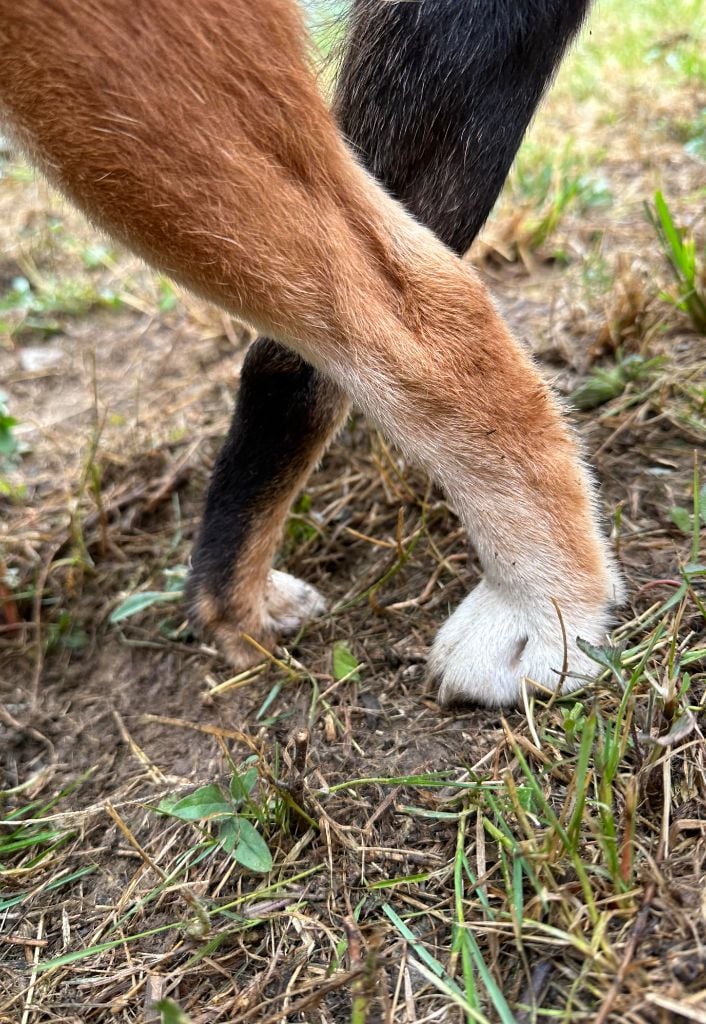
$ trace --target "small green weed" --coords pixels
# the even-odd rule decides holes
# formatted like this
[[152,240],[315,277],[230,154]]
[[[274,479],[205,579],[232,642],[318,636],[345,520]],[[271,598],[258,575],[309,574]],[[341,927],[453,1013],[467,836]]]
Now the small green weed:
[[697,534],[701,526],[706,527],[706,483],[700,488],[698,507],[692,510],[680,506],[672,506],[669,511],[672,522],[676,525],[679,530],[687,536],[694,536],[695,531]]
[[184,798],[174,799],[168,798],[161,801],[158,808],[160,812],[183,821],[205,823],[215,820],[218,826],[218,836],[214,837],[204,831],[204,845],[206,849],[219,846],[242,866],[254,872],[265,873],[272,869],[272,857],[265,841],[252,823],[252,817],[266,818],[267,806],[259,807],[254,801],[252,795],[258,779],[257,769],[251,766],[242,771],[233,771],[227,794],[219,784],[210,784],[203,786]]
[[69,277],[45,278],[30,281],[27,277],[17,276],[12,282],[11,286],[0,298],[0,333],[15,337],[34,332],[50,335],[61,332],[64,326],[61,318],[82,316],[97,308],[121,308],[121,299],[111,291],[98,291],[93,283],[83,278],[74,279]]
[[334,644],[332,655],[333,670],[334,679],[338,681],[349,679],[358,682],[360,679],[359,664],[349,645],[346,641],[339,641]]
[[159,1010],[161,1019],[161,1024],[190,1024],[191,1019],[180,1009],[177,1003],[170,999],[164,999],[153,1005],[155,1009]]
[[706,106],[694,117],[687,120],[673,122],[667,121],[666,126],[682,145],[686,153],[699,159],[706,160]]
[[8,404],[8,396],[0,390],[0,470],[11,468],[17,463],[24,450],[22,443],[17,437],[14,428],[18,425],[18,421],[10,414]]
[[60,648],[67,650],[77,651],[84,650],[90,640],[85,630],[75,623],[69,611],[62,610],[56,619],[47,624],[47,633],[46,642],[48,651]]
[[574,207],[580,213],[592,208],[610,206],[613,197],[605,180],[589,173],[580,159],[567,149],[558,161],[555,155],[528,143],[521,150],[513,173],[511,188],[520,201],[531,204],[535,212],[530,219],[528,244],[533,249],[540,248],[554,232],[565,214]]
[[0,498],[4,497],[16,502],[24,498],[26,490],[23,484],[11,482],[2,475],[15,469],[21,458],[28,450],[28,446],[18,438],[15,429],[18,424],[17,419],[10,414],[7,395],[0,390]]
[[695,329],[706,335],[706,247],[701,257],[698,256],[695,238],[676,226],[667,202],[660,190],[654,196],[654,210],[647,203],[645,207],[647,215],[654,228],[663,251],[672,269],[676,283],[676,295],[662,293],[661,297],[675,306],[689,316]]
[[665,364],[662,356],[647,358],[637,353],[621,358],[614,366],[607,368],[597,367],[572,394],[571,399],[573,406],[580,410],[588,410],[596,408],[623,394],[631,383],[648,381]]
[[312,514],[312,496],[305,492],[298,497],[287,521],[285,542],[284,555],[291,554],[300,546],[318,535],[320,530]]

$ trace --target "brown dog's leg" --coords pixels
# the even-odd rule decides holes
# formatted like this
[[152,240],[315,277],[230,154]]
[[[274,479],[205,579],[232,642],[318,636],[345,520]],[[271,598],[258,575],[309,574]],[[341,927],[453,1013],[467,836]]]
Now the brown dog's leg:
[[416,459],[444,486],[478,550],[486,577],[442,630],[432,658],[445,697],[460,695],[493,703],[514,702],[525,674],[550,687],[559,682],[564,652],[555,601],[566,625],[570,668],[583,671],[590,665],[573,642],[577,634],[599,643],[619,584],[597,526],[590,481],[582,466],[575,441],[528,357],[511,338],[475,275],[373,183],[345,150],[306,66],[297,8],[283,0],[207,0],[191,10],[177,0],[154,0],[126,5],[120,0],[0,0],[0,97],[17,136],[54,181],[97,221],[163,270],[285,344],[337,383],[409,456]]

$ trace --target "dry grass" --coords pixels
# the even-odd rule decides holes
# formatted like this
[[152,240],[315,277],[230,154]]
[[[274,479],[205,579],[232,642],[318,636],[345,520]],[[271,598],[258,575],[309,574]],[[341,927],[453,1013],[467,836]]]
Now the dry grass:
[[[234,678],[217,652],[191,639],[178,601],[161,602],[114,625],[108,618],[127,594],[179,587],[213,456],[225,430],[244,346],[243,331],[109,248],[9,155],[0,182],[0,374],[14,424],[5,433],[30,449],[0,466],[0,753],[3,771],[0,834],[0,1022],[127,1022],[284,1022],[372,1024],[435,1021],[669,1022],[706,1020],[706,752],[702,731],[705,648],[703,444],[706,437],[706,341],[661,293],[673,290],[669,267],[642,206],[660,187],[675,217],[703,243],[706,91],[704,15],[690,0],[635,9],[611,0],[556,85],[485,237],[473,253],[518,333],[533,346],[558,388],[588,409],[575,417],[599,476],[631,597],[607,649],[596,653],[601,682],[575,700],[528,700],[523,712],[441,714],[424,679],[423,658],[435,628],[477,576],[461,531],[438,494],[358,419],[352,419],[293,514],[281,561],[333,597],[333,611],[256,671]],[[245,819],[267,841],[273,864],[258,874],[228,841]]]

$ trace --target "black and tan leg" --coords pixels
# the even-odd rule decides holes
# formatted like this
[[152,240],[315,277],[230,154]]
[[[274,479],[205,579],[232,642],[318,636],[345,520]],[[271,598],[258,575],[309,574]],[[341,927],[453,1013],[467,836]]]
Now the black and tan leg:
[[340,390],[295,354],[270,340],[262,337],[252,345],[245,358],[238,397],[228,436],[219,454],[210,483],[201,530],[193,556],[188,595],[191,612],[198,626],[214,635],[235,667],[246,665],[257,657],[257,650],[242,637],[244,633],[269,646],[278,636],[296,632],[304,621],[324,612],[325,601],[314,587],[286,573],[271,569],[292,501],[303,486],[347,412],[348,404]]

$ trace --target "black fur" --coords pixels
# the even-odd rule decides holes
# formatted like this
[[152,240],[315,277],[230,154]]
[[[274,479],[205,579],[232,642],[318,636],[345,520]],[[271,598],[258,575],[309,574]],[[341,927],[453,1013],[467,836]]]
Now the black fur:
[[259,338],[250,346],[243,364],[237,401],[227,436],[218,456],[210,482],[199,540],[193,558],[193,570],[189,589],[194,595],[203,584],[208,592],[225,606],[229,598],[238,554],[269,508],[294,488],[316,452],[320,450],[340,416],[346,400],[338,388],[294,353],[268,338]]
[[[591,0],[355,0],[342,58],[335,107],[341,129],[358,155],[378,179],[449,246],[462,255],[487,218],[539,100],[570,39],[579,26]],[[203,589],[226,607],[239,555],[276,501],[293,489],[304,467],[336,426],[344,400],[337,388],[295,355],[266,339],[257,340],[246,358],[232,424],[212,475],[190,588],[192,595]]]
[[467,250],[492,208],[535,109],[567,46],[584,18],[591,0],[359,0],[354,6],[339,77],[338,112],[341,128],[373,174],[445,243],[459,253]]

